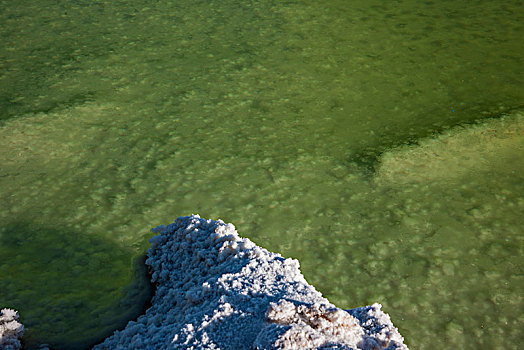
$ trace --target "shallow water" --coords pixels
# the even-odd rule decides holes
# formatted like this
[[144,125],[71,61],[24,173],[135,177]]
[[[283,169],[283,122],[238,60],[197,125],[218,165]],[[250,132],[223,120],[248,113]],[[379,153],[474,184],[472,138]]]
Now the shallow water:
[[60,349],[94,343],[138,313],[145,299],[133,261],[147,249],[150,228],[190,213],[234,223],[240,234],[271,250],[300,259],[306,278],[338,306],[348,308],[380,301],[412,348],[516,348],[522,326],[522,263],[524,168],[522,62],[522,3],[517,1],[478,1],[474,3],[401,1],[257,2],[43,1],[2,2],[0,8],[0,235],[0,307],[15,307],[28,327],[27,344],[49,343]]

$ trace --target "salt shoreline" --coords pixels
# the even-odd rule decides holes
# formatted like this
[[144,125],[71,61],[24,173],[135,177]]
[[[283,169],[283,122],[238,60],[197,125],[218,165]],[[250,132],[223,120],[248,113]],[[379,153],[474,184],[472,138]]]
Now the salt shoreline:
[[348,310],[339,309],[322,296],[315,288],[307,283],[299,269],[299,262],[294,259],[285,259],[280,255],[257,246],[248,239],[240,237],[232,224],[226,224],[222,221],[206,220],[196,215],[180,217],[174,223],[153,229],[158,235],[152,238],[146,262],[152,272],[152,280],[157,286],[151,307],[135,321],[131,321],[124,329],[115,333],[93,349],[159,349],[164,348],[189,349],[407,349],[402,337],[392,323],[388,315],[380,310],[380,304]]
[[[396,349],[407,350],[404,340],[379,304],[347,310],[339,309],[320,294],[313,286],[309,285],[300,271],[298,260],[286,259],[279,254],[270,252],[239,236],[232,224],[227,224],[220,220],[205,220],[196,215],[185,217],[179,217],[173,224],[159,226],[151,231],[158,234],[150,240],[151,244],[146,262],[152,274],[152,282],[156,284],[156,290],[149,308],[135,321],[130,321],[123,330],[117,331],[92,349],[262,349]],[[4,336],[0,331],[0,345]]]

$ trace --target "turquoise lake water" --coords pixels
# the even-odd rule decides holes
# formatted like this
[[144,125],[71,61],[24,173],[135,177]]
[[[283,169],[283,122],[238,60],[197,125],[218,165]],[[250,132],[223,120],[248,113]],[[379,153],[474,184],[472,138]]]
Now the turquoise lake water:
[[306,279],[338,306],[345,309],[380,302],[412,349],[518,349],[523,325],[524,152],[523,25],[524,4],[520,1],[271,1],[105,1],[0,1],[0,307],[17,308],[27,329],[24,341],[29,349],[46,342],[58,349],[87,348],[138,315],[150,297],[142,262],[153,227],[192,213],[233,223],[241,235],[270,250],[299,259]]

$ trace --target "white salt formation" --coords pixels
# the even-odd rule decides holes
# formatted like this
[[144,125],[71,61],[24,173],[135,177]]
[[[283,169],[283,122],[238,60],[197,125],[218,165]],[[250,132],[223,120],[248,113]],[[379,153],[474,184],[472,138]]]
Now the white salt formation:
[[117,332],[93,349],[370,349],[407,349],[401,336],[391,322],[389,316],[380,310],[380,304],[345,311],[334,306],[303,278],[297,260],[284,258],[257,246],[248,239],[239,237],[233,225],[221,221],[205,220],[196,215],[178,218],[172,225],[156,227],[153,231],[159,234],[150,240],[152,244],[146,262],[150,266],[153,281],[158,285],[150,308],[136,321],[129,322],[125,329]]
[[18,312],[12,309],[5,308],[0,311],[0,349],[11,350],[21,349],[21,345],[20,340],[24,332],[24,326],[18,322]]

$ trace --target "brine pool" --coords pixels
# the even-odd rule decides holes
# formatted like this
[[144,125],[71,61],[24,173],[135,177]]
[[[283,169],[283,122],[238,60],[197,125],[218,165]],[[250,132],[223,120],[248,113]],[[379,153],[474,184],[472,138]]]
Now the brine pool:
[[268,249],[300,260],[306,279],[338,306],[346,309],[380,302],[412,349],[517,349],[523,326],[524,151],[523,26],[524,5],[519,1],[384,1],[380,0],[331,1],[108,1],[0,1],[0,287],[0,307],[17,308],[27,329],[23,342],[31,349],[45,342],[57,349],[89,348],[142,312],[150,295],[142,263],[152,228],[192,213],[233,223],[239,234]]

